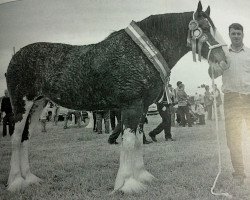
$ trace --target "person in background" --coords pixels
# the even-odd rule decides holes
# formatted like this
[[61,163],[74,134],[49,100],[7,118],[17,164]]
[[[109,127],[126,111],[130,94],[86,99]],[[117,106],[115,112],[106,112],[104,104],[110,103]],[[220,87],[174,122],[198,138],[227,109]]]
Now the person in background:
[[217,115],[217,116],[220,121],[222,117],[221,116],[220,106],[222,105],[222,100],[221,96],[220,91],[217,86],[216,84],[214,85],[215,89],[214,87],[216,101]]
[[110,111],[110,120],[112,132],[115,128],[116,126],[116,119],[119,124],[119,121],[121,121],[121,113],[119,109],[113,109],[111,110]]
[[157,102],[157,108],[160,115],[162,119],[162,122],[153,130],[149,132],[149,135],[154,142],[157,142],[156,137],[156,136],[164,130],[165,138],[166,141],[173,141],[172,135],[171,132],[171,109],[173,101],[173,99],[169,92],[168,87],[164,93],[163,92],[163,96],[162,100],[159,101],[161,102]]
[[54,125],[57,125],[58,121],[58,117],[60,109],[60,108],[55,102],[54,104],[54,110],[53,114],[54,112],[53,117]]
[[96,119],[96,111],[93,111],[92,115],[93,113],[93,131],[96,132],[97,132]]
[[5,116],[3,118],[3,136],[4,138],[7,134],[7,124],[9,129],[9,134],[12,135],[14,131],[14,115],[12,111],[12,108],[9,95],[7,90],[5,90],[4,93],[5,96],[3,98],[1,102],[1,113],[5,113]]
[[105,133],[108,134],[110,133],[110,114],[109,110],[100,110],[96,111],[96,124],[97,132],[98,134],[102,134],[102,119],[104,119],[105,129]]
[[240,185],[243,184],[246,177],[244,170],[244,166],[242,150],[242,125],[245,120],[248,133],[250,129],[250,49],[243,44],[244,33],[242,25],[238,23],[234,23],[229,26],[229,35],[231,42],[229,49],[225,51],[227,60],[227,64],[222,62],[220,65],[210,65],[209,70],[209,74],[211,78],[213,72],[215,78],[216,78],[222,75],[222,91],[224,94],[224,106],[225,124],[227,143],[228,147],[230,151],[231,160],[234,171],[232,175],[236,183]]
[[201,125],[205,125],[205,111],[203,106],[200,102],[200,100],[197,100],[195,103],[195,113],[198,118],[198,124]]
[[47,118],[48,114],[48,110],[50,107],[50,102],[47,100],[45,100],[44,103],[44,107],[40,116],[41,128],[41,132],[47,132],[46,127]]
[[185,87],[183,83],[182,83],[178,85],[177,93],[178,105],[178,110],[180,115],[181,121],[181,126],[185,127],[187,122],[189,127],[192,127],[190,116],[188,104],[188,96],[185,91]]
[[170,83],[168,86],[170,96],[172,103],[170,106],[171,120],[171,126],[173,127],[175,126],[175,122],[176,118],[175,120],[176,117],[175,117],[177,109],[173,106],[175,106],[176,103],[177,105],[177,100],[175,99],[176,97],[174,91],[174,89]]
[[212,111],[213,103],[213,99],[212,95],[209,90],[209,86],[207,84],[205,87],[204,102],[205,106],[205,110],[206,110],[208,114],[207,113],[207,118],[208,120],[212,120]]

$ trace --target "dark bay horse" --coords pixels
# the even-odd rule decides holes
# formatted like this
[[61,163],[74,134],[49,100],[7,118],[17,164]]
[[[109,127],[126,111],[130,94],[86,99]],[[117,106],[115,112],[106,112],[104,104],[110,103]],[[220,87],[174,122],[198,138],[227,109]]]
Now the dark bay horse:
[[[12,146],[11,167],[8,182],[8,190],[17,191],[32,183],[36,183],[41,180],[30,171],[28,156],[29,135],[34,132],[42,107],[43,98],[47,98],[61,106],[77,110],[96,110],[117,108],[122,110],[122,118],[124,130],[120,160],[120,167],[116,179],[114,191],[135,192],[145,188],[143,182],[151,180],[153,176],[145,170],[143,161],[140,135],[137,130],[138,125],[145,109],[158,98],[163,91],[163,84],[159,73],[151,62],[126,32],[123,29],[113,33],[100,43],[84,46],[75,46],[66,44],[50,43],[35,43],[24,47],[17,52],[11,60],[6,74],[7,84],[10,95],[15,117],[15,130],[12,136]],[[214,63],[225,62],[225,56],[221,46],[209,51],[209,46],[218,44],[210,31],[210,25],[213,24],[210,18],[210,7],[204,13],[200,2],[196,12],[191,12],[155,15],[149,17],[137,23],[138,27],[143,31],[162,55],[171,69],[191,48],[187,46],[187,37],[189,30],[189,22],[195,18],[201,31],[206,34],[208,43],[204,43],[200,54]]]

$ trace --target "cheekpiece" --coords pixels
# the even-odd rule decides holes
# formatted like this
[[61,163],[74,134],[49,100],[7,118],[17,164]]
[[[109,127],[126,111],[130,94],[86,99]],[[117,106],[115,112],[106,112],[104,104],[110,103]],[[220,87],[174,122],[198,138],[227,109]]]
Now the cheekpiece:
[[208,39],[208,37],[204,32],[200,38],[201,43],[202,42],[206,42]]

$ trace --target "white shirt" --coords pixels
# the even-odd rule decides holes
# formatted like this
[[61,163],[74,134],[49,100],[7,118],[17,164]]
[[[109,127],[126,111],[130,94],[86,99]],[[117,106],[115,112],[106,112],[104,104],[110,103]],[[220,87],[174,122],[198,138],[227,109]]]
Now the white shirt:
[[241,50],[237,52],[236,52],[230,47],[228,51],[226,54],[229,67],[228,69],[223,72],[222,79],[223,84],[222,87],[222,91],[225,93],[231,92],[235,92],[243,94],[250,94],[250,49],[244,46],[243,46]]

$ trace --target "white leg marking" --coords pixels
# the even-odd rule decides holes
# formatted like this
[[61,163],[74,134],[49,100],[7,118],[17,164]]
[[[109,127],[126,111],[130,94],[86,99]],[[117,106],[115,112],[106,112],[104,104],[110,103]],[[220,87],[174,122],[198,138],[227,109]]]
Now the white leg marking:
[[135,162],[135,173],[136,179],[137,179],[142,182],[148,182],[152,181],[155,177],[146,170],[144,166],[143,155],[143,151],[142,147],[143,141],[143,132],[139,133],[135,136],[135,152],[134,156]]
[[33,104],[33,102],[25,101],[25,114],[23,114],[23,119],[15,124],[15,129],[13,135],[11,136],[12,144],[12,150],[11,161],[10,163],[11,167],[8,180],[8,190],[13,192],[16,191],[20,191],[23,187],[23,182],[24,180],[22,176],[21,175],[21,168],[20,159],[21,161],[20,154],[20,148],[22,135],[26,121],[28,115],[31,108]]
[[25,178],[24,188],[31,184],[41,182],[42,180],[33,174],[31,173],[30,169],[29,160],[28,155],[29,157],[29,141],[30,139],[32,134],[38,126],[39,122],[39,118],[41,113],[43,109],[43,99],[39,101],[36,101],[35,103],[33,113],[32,112],[31,119],[29,129],[29,140],[24,141],[21,145],[21,154],[20,152],[21,158],[21,167],[22,177]]
[[146,189],[146,186],[142,183],[135,178],[137,178],[135,168],[135,149],[137,144],[136,143],[136,138],[135,133],[134,133],[129,129],[125,129],[124,131],[122,145],[121,144],[120,162],[120,166],[117,175],[115,183],[114,192],[118,190],[120,190],[124,192],[125,193],[136,193],[142,191]]

